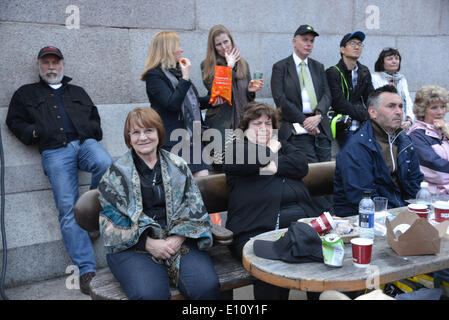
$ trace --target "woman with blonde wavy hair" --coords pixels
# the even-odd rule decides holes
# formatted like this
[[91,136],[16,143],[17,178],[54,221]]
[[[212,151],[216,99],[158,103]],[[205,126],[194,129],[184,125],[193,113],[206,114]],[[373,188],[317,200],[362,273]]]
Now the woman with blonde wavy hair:
[[184,129],[188,133],[190,149],[189,157],[185,154],[179,154],[187,161],[188,165],[194,176],[208,175],[208,167],[203,161],[202,157],[194,157],[193,152],[200,149],[202,154],[202,146],[193,148],[193,128],[195,122],[201,124],[202,119],[200,109],[211,107],[208,103],[209,97],[200,98],[196,89],[190,79],[191,63],[189,59],[182,56],[183,50],[180,44],[179,35],[171,31],[163,31],[156,34],[152,40],[146,62],[145,69],[141,76],[141,80],[146,82],[146,90],[152,108],[158,112],[162,120],[167,133],[167,138],[166,143],[161,147],[169,151],[183,139],[177,135],[171,137],[173,131],[177,129]]
[[243,110],[247,103],[254,100],[256,92],[262,88],[263,81],[252,81],[248,63],[240,56],[240,52],[230,32],[224,25],[215,25],[210,29],[208,37],[206,57],[201,64],[203,82],[210,96],[215,73],[215,66],[227,66],[232,68],[232,107],[220,97],[211,105],[215,108],[209,108],[206,113],[205,125],[220,130],[224,138],[225,129],[233,128],[237,128],[241,118]]
[[410,129],[408,134],[416,147],[420,163],[420,168],[424,176],[424,181],[428,182],[430,192],[437,195],[449,195],[449,124],[444,118],[448,111],[449,101],[449,93],[445,88],[434,85],[425,85],[416,93],[414,105],[414,112],[416,116],[416,122]]

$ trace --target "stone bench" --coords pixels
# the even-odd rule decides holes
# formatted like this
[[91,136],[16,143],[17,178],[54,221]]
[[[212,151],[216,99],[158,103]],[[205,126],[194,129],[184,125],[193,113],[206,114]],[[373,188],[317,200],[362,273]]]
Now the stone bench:
[[[215,267],[225,298],[232,298],[232,289],[252,284],[253,279],[238,260],[232,257],[226,246],[232,242],[232,232],[214,224],[212,231],[214,239],[214,245],[208,252]],[[204,203],[208,212],[227,212],[228,193],[225,174],[217,174],[204,177],[195,178],[202,195]],[[309,164],[309,172],[303,180],[313,197],[332,194],[333,188],[333,176],[335,169],[335,161]],[[97,274],[90,283],[91,298],[95,300],[122,300],[127,299],[119,283],[112,274],[108,267],[97,270]],[[82,195],[75,206],[75,217],[80,226],[90,232],[99,229],[98,219],[101,208],[98,199],[98,193],[95,189]],[[171,288],[172,299],[184,299],[177,288]]]

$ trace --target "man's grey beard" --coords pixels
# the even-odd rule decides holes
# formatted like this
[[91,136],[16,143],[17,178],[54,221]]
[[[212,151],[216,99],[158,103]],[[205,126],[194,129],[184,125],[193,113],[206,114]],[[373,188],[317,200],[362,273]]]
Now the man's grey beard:
[[54,73],[56,74],[58,73],[54,70],[49,70],[45,73],[44,74],[39,66],[39,73],[41,77],[46,83],[51,84],[57,84],[61,82],[64,76],[64,70],[65,69],[61,68],[61,72],[55,77],[48,77],[48,74]]

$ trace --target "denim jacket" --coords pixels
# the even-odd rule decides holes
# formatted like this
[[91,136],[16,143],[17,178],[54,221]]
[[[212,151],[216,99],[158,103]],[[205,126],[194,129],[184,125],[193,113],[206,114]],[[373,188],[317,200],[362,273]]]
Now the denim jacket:
[[[39,82],[22,86],[14,94],[10,103],[6,119],[6,123],[15,136],[23,143],[27,145],[37,143],[39,143],[39,151],[41,152],[47,149],[54,149],[67,146],[67,138],[65,133],[62,128],[63,126],[61,114],[58,108],[56,96],[50,86],[41,79]],[[62,80],[62,96],[64,107],[72,122],[78,134],[81,143],[90,138],[100,141],[102,137],[101,121],[97,108],[92,101],[84,89],[78,86],[69,84],[72,78],[65,76]],[[33,137],[33,131],[35,131],[38,137]]]

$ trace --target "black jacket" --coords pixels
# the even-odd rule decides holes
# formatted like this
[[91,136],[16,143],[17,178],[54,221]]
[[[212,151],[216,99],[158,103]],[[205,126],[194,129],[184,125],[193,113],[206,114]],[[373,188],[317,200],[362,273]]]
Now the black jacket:
[[[301,180],[308,172],[308,164],[307,159],[301,151],[286,141],[282,141],[282,146],[278,153],[278,169],[275,175],[259,175],[259,169],[267,164],[262,162],[256,155],[252,165],[248,160],[248,152],[253,155],[258,154],[248,147],[250,143],[245,139],[242,147],[238,146],[238,142],[234,142],[233,163],[228,163],[230,159],[226,159],[223,169],[226,175],[229,191],[228,214],[226,227],[234,233],[235,245],[239,247],[239,243],[246,242],[251,236],[275,229],[277,217],[281,207],[282,194],[284,189],[284,184],[288,184],[294,191],[297,203],[307,208],[312,201],[307,188]],[[241,149],[245,155],[244,164],[237,164],[235,155],[242,155]],[[316,216],[317,212],[305,212],[305,216]],[[269,149],[262,147],[263,154],[270,155]]]
[[[56,98],[51,87],[42,79],[39,82],[22,86],[14,94],[10,103],[6,119],[6,123],[15,136],[25,144],[27,145],[39,142],[39,152],[49,149],[54,149],[66,146],[67,140],[64,130],[60,112],[58,109]],[[64,76],[62,83],[64,107],[78,133],[79,138],[81,143],[88,138],[92,138],[98,140],[102,140],[102,133],[100,119],[97,108],[83,88],[75,85],[68,84],[71,78]],[[38,138],[33,138],[33,131],[36,131]]]
[[[358,76],[356,88],[353,88],[351,71],[348,70],[342,58],[337,65],[337,66],[344,75],[348,89],[348,91],[339,71],[335,67],[331,67],[326,70],[326,74],[332,98],[331,106],[336,112],[344,115],[348,115],[353,119],[363,122],[369,119],[367,102],[369,94],[374,90],[371,79],[371,75],[369,69],[365,66],[357,62],[358,68]],[[349,100],[346,99],[349,94]]]
[[181,128],[186,129],[182,115],[182,105],[189,89],[192,86],[197,97],[201,108],[206,108],[211,106],[208,103],[208,97],[199,97],[196,89],[192,82],[180,78],[177,87],[173,87],[170,79],[166,76],[161,68],[149,69],[145,76],[146,84],[146,90],[151,106],[160,116],[163,122],[166,133],[165,147],[173,147],[178,141],[170,141],[170,134],[176,129]]

